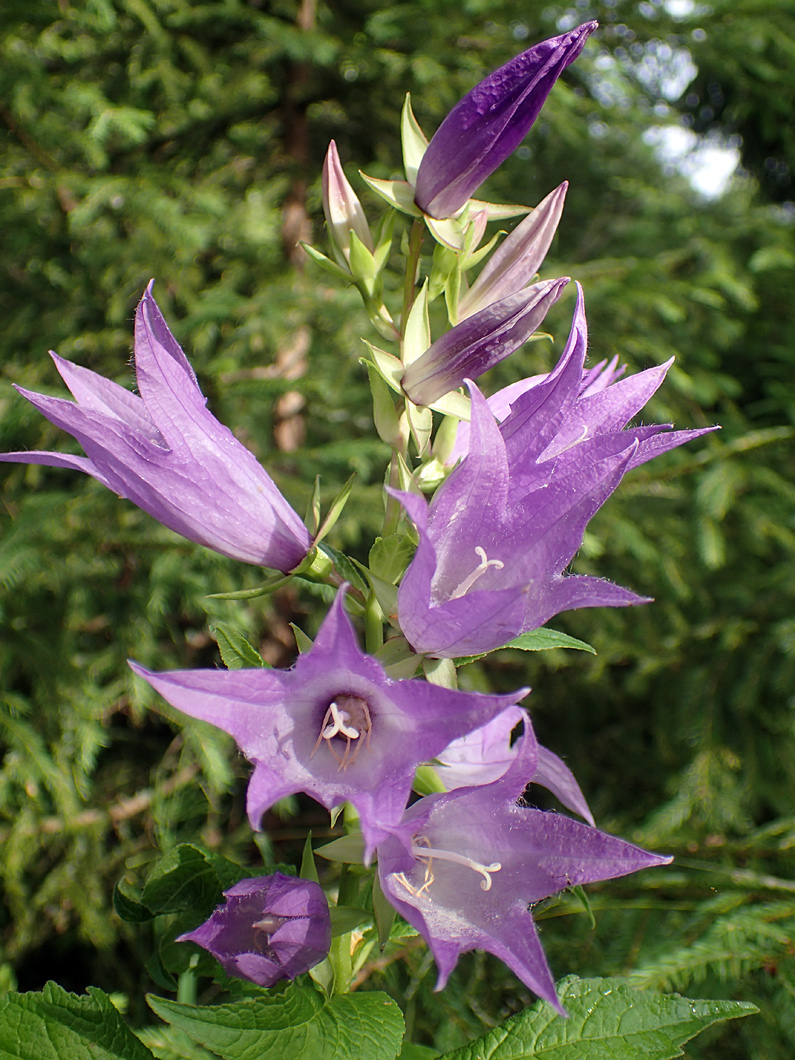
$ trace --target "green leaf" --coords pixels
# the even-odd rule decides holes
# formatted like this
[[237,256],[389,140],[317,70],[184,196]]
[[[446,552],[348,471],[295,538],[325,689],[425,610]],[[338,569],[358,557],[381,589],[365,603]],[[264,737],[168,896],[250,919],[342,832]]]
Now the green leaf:
[[370,1060],[394,1060],[400,1050],[404,1026],[402,1014],[396,1003],[384,993],[376,992],[337,995],[327,1000],[313,989],[291,986],[283,994],[266,996],[225,1005],[201,1007],[181,1004],[152,996],[148,998],[151,1008],[165,1021],[180,1029],[225,1060],[350,1060],[355,1056]]
[[315,538],[315,545],[319,544],[334,526],[338,520],[346,504],[352,490],[354,481],[356,477],[355,471],[348,479],[331,504],[328,512]]
[[301,878],[310,880],[319,884],[319,880],[312,847],[312,833],[310,829],[307,833],[304,845],[300,869],[299,874]]
[[566,648],[586,651],[593,655],[597,654],[596,649],[587,643],[561,632],[543,627],[523,634],[503,646],[509,648],[517,648],[528,651],[547,650],[553,648]]
[[247,667],[263,667],[265,664],[259,653],[255,649],[240,632],[224,624],[216,624],[209,629],[217,643],[223,661],[228,670],[235,670]]
[[121,879],[115,885],[113,895],[113,905],[118,916],[123,920],[129,923],[142,923],[152,920],[154,915],[150,909],[141,902],[141,897],[125,879]]
[[315,854],[325,859],[344,863],[359,864],[364,864],[364,842],[362,834],[358,832],[346,835],[334,840],[315,850]]
[[443,1055],[443,1060],[528,1060],[539,1057],[550,1060],[669,1060],[683,1055],[680,1046],[713,1023],[758,1012],[755,1005],[745,1002],[702,1000],[693,1001],[675,994],[656,994],[634,990],[618,979],[582,979],[569,977],[558,983],[558,994],[569,1015],[569,1020],[562,1019],[548,1003],[540,1002],[467,1046]]
[[67,992],[55,983],[48,982],[40,993],[7,994],[0,1002],[0,1060],[153,1060],[153,1055],[130,1031],[106,994],[97,988],[88,987],[88,995],[79,996]]
[[217,872],[207,855],[198,848],[190,844],[180,844],[166,855],[157,865],[147,880],[141,896],[141,902],[155,915],[188,911],[195,912],[198,917],[206,917],[221,900],[222,884]]
[[409,1043],[404,1043],[403,1047],[399,1055],[398,1060],[433,1060],[441,1056],[438,1051],[428,1046]]
[[[332,561],[336,570],[341,577],[366,596],[368,592],[368,585],[362,578],[352,560],[342,552],[324,542],[321,549]],[[350,593],[348,602],[350,605]]]

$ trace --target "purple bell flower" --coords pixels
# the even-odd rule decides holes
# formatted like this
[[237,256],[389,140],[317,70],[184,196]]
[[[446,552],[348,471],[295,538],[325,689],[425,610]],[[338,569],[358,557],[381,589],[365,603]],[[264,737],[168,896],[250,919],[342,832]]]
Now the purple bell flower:
[[252,828],[259,828],[263,813],[279,799],[303,791],[328,809],[349,801],[359,814],[368,862],[377,845],[399,821],[409,798],[416,766],[440,753],[453,740],[483,724],[527,694],[527,689],[502,696],[454,691],[419,680],[390,680],[376,659],[361,652],[345,609],[341,590],[324,621],[311,650],[299,656],[293,669],[200,670],[151,673],[131,661],[132,670],[151,684],[172,706],[192,717],[206,721],[231,734],[254,767],[247,794],[247,809]]
[[556,80],[567,66],[576,59],[597,23],[592,21],[557,37],[538,43],[489,75],[456,104],[444,120],[425,151],[417,173],[414,203],[425,213],[439,219],[452,216],[464,205],[478,187],[518,146],[536,119]]
[[501,778],[488,785],[461,788],[423,798],[408,809],[398,829],[377,849],[381,888],[398,911],[427,940],[438,968],[437,990],[443,988],[461,953],[474,949],[486,950],[501,959],[531,990],[563,1013],[529,907],[570,886],[614,878],[671,861],[557,813],[532,809],[518,803],[526,784],[537,771],[537,746],[531,730],[527,726],[511,765]]
[[229,975],[248,980],[267,988],[282,979],[293,979],[315,966],[327,956],[331,940],[331,921],[326,897],[317,882],[276,873],[272,875],[242,880],[223,893],[227,902],[218,906],[209,919],[192,931],[178,937],[176,941],[192,941],[213,955]]
[[137,309],[135,321],[135,366],[139,395],[97,374],[51,354],[58,370],[76,400],[72,402],[16,388],[50,421],[74,436],[88,456],[35,451],[0,454],[0,460],[70,468],[87,473],[176,532],[231,558],[288,572],[302,562],[311,545],[309,532],[253,455],[209,411],[190,364],[168,328],[152,296],[150,283]]
[[593,576],[563,575],[581,544],[586,524],[619,484],[626,471],[713,428],[669,432],[669,424],[624,429],[661,384],[670,363],[600,387],[600,376],[591,377],[582,393],[587,332],[582,294],[580,289],[572,330],[562,357],[552,373],[515,398],[510,413],[499,426],[480,391],[471,383],[472,413],[468,454],[438,489],[429,507],[423,496],[396,493],[420,533],[420,544],[398,590],[398,621],[414,651],[451,658],[492,651],[526,631],[537,628],[558,612],[582,607],[619,606],[648,602],[630,591]]

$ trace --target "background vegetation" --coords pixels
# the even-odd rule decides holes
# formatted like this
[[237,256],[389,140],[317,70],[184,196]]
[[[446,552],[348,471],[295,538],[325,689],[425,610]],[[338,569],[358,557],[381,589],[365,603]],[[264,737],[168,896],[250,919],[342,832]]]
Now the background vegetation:
[[[324,242],[319,204],[321,160],[332,135],[350,175],[399,176],[398,114],[406,90],[428,134],[462,93],[525,45],[596,16],[603,27],[553,92],[537,127],[485,189],[494,199],[535,203],[564,178],[571,182],[564,218],[545,275],[569,274],[585,284],[593,361],[618,354],[633,370],[678,357],[647,418],[688,427],[720,422],[722,431],[633,473],[592,525],[575,568],[596,572],[657,598],[647,609],[571,613],[553,624],[595,644],[599,655],[499,653],[487,668],[461,671],[470,687],[533,685],[532,712],[541,741],[568,758],[603,828],[677,855],[672,869],[590,890],[597,927],[567,899],[544,910],[543,938],[556,974],[624,974],[649,986],[755,1001],[763,1011],[719,1040],[704,1035],[688,1047],[693,1058],[789,1058],[795,1033],[795,710],[795,571],[793,206],[795,13],[787,0],[714,0],[709,8],[678,0],[517,5],[500,0],[416,0],[412,3],[212,0],[93,0],[87,3],[5,0],[0,38],[0,441],[3,450],[67,447],[71,442],[14,393],[10,383],[61,394],[47,348],[130,386],[131,313],[151,276],[163,311],[192,360],[213,409],[259,455],[299,511],[318,473],[327,499],[355,469],[358,487],[331,543],[356,555],[377,533],[384,450],[372,437],[368,393],[357,358],[366,323],[351,292],[335,288],[295,248],[299,237]],[[233,859],[257,842],[266,863],[295,860],[306,822],[321,835],[328,821],[299,800],[269,818],[267,835],[253,840],[242,811],[245,769],[227,738],[181,719],[131,680],[128,655],[151,667],[216,665],[213,621],[232,622],[280,666],[293,658],[292,621],[315,629],[323,609],[304,586],[240,608],[207,599],[207,594],[256,583],[258,574],[183,541],[76,472],[3,464],[0,521],[0,796],[2,985],[37,990],[48,977],[81,992],[89,982],[136,1000],[149,981],[138,972],[153,950],[149,929],[122,926],[111,911],[112,885],[124,873],[133,881],[178,841],[197,839]],[[376,977],[377,984],[408,996],[416,1035],[449,1050],[528,1002],[525,990],[492,959],[469,954],[448,992],[434,996],[431,965],[420,949]],[[659,150],[660,130],[684,128],[739,152],[742,169],[721,195],[705,199]],[[555,348],[534,344],[494,370],[491,387],[551,365],[567,332],[570,297],[549,317]]]

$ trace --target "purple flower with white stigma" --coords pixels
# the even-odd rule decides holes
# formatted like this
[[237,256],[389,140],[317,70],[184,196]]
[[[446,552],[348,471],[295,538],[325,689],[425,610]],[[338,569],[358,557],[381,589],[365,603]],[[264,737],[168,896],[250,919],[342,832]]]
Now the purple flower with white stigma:
[[670,363],[599,388],[596,378],[581,396],[587,336],[583,299],[580,291],[571,334],[556,369],[513,401],[510,413],[500,425],[473,383],[469,453],[437,491],[429,507],[423,496],[397,494],[420,533],[420,544],[398,592],[398,620],[414,651],[451,658],[487,652],[506,644],[517,635],[540,626],[558,612],[582,607],[631,605],[648,601],[628,590],[596,577],[563,575],[580,546],[587,523],[615,489],[626,471],[713,428],[669,432],[667,424],[623,429],[661,384]]
[[416,182],[415,201],[419,208],[434,218],[449,218],[464,205],[478,187],[518,146],[536,119],[556,80],[567,66],[576,59],[597,23],[592,21],[557,37],[538,43],[491,74],[470,91],[449,113],[431,140],[419,166]]
[[231,734],[254,767],[247,794],[247,810],[252,827],[259,828],[263,813],[281,798],[301,791],[331,809],[348,800],[359,813],[367,857],[400,819],[408,800],[416,766],[436,756],[454,739],[481,725],[528,693],[526,688],[508,696],[458,692],[419,680],[390,680],[376,660],[360,651],[349,617],[344,612],[342,590],[326,616],[311,650],[299,656],[292,670],[283,671],[271,669],[201,670],[152,673],[131,662],[132,669],[151,684],[172,706],[192,717],[204,720]]
[[[519,743],[511,744],[511,735],[521,722],[528,728],[530,723],[524,710],[514,705],[480,728],[454,741],[436,757],[434,767],[444,787],[449,791],[457,788],[489,784],[503,776],[513,762],[519,749]],[[536,770],[529,782],[544,787],[555,795],[565,807],[582,816],[593,826],[594,820],[584,796],[576,779],[563,760],[543,746],[538,744]]]
[[510,768],[493,784],[426,796],[408,809],[396,833],[378,847],[378,865],[382,889],[396,909],[427,940],[438,968],[437,990],[443,988],[461,953],[478,948],[499,957],[534,992],[563,1013],[529,907],[567,887],[615,878],[649,867],[666,864],[672,859],[661,857],[557,813],[532,809],[518,804],[526,784],[536,771],[537,748],[531,730],[526,729]]
[[190,364],[168,328],[151,294],[151,282],[137,310],[135,321],[135,367],[139,394],[132,393],[115,383],[52,353],[57,369],[75,398],[74,402],[16,388],[51,422],[75,436],[87,456],[35,451],[0,454],[0,460],[70,468],[87,473],[176,532],[226,556],[286,572],[300,564],[312,544],[307,530],[256,459],[209,411]]
[[558,299],[569,280],[565,277],[536,283],[477,312],[446,332],[406,368],[402,381],[402,387],[412,402],[419,405],[429,405],[462,385],[465,379],[476,378],[518,349],[538,329],[548,310]]
[[176,941],[192,941],[213,955],[229,975],[248,980],[267,988],[283,979],[291,980],[315,966],[328,955],[331,939],[331,922],[327,900],[318,883],[277,872],[273,875],[242,880],[224,892],[225,903],[218,906],[208,920],[192,931],[179,936]]
[[521,291],[538,272],[556,232],[562,213],[568,183],[564,182],[552,192],[513,230],[491,256],[468,292],[459,299],[457,316],[462,320],[502,299]]
[[368,251],[373,252],[374,247],[369,227],[361,203],[345,175],[340,162],[335,141],[331,140],[324,162],[322,174],[322,199],[324,212],[335,254],[340,264],[347,268],[350,261],[351,233],[353,232]]

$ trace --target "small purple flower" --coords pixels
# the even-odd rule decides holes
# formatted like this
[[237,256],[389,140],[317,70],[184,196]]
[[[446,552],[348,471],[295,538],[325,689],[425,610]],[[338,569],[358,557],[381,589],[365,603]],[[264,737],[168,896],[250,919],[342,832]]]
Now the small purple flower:
[[563,1013],[529,907],[567,887],[619,877],[641,869],[668,863],[672,859],[661,857],[557,813],[537,810],[518,804],[526,784],[537,771],[537,744],[527,727],[510,768],[492,784],[427,796],[410,807],[393,835],[377,848],[381,888],[398,911],[427,940],[438,968],[437,990],[443,988],[461,953],[478,948],[496,955],[534,992]]
[[368,861],[377,845],[399,821],[407,804],[416,767],[444,749],[454,739],[481,725],[528,693],[526,688],[507,696],[457,692],[418,680],[390,680],[377,661],[360,650],[350,621],[344,610],[341,590],[324,621],[311,650],[299,656],[294,667],[286,672],[271,669],[203,670],[151,673],[131,661],[132,670],[149,682],[172,706],[192,717],[204,720],[231,734],[254,767],[247,794],[247,808],[252,827],[258,828],[263,814],[277,799],[302,791],[330,810],[348,800],[359,813]]
[[192,931],[178,937],[176,941],[192,941],[213,955],[229,975],[249,980],[263,987],[269,987],[281,979],[293,979],[315,966],[327,956],[331,940],[331,921],[326,897],[317,882],[276,873],[272,875],[242,880],[223,893],[227,902],[218,906],[209,919]]
[[151,282],[137,309],[135,323],[135,366],[139,394],[133,393],[87,369],[52,354],[57,368],[76,400],[72,402],[16,388],[50,421],[73,435],[87,453],[86,457],[50,452],[20,452],[0,454],[0,460],[70,468],[85,472],[171,529],[226,556],[286,572],[300,564],[312,544],[307,530],[253,455],[209,411],[190,364],[168,328],[151,294]]
[[[420,544],[398,592],[398,620],[414,651],[451,658],[491,651],[561,612],[579,607],[620,606],[647,602],[632,592],[596,577],[563,575],[581,544],[586,525],[631,468],[710,430],[669,431],[666,424],[623,429],[661,384],[670,363],[601,387],[600,376],[589,376],[583,392],[583,364],[588,339],[581,290],[571,333],[562,357],[553,372],[518,396],[500,426],[477,388],[472,384],[472,421],[468,454],[436,492],[430,507],[421,496],[397,493],[420,534]],[[602,373],[607,382],[616,375],[613,366]]]
[[569,280],[565,277],[536,283],[475,313],[445,333],[407,367],[401,385],[412,402],[419,405],[429,405],[462,385],[465,379],[476,378],[518,349],[539,327],[549,309],[558,299]]
[[478,187],[519,145],[538,115],[556,80],[567,66],[576,59],[597,23],[592,21],[564,34],[537,44],[492,73],[461,99],[444,120],[425,151],[417,173],[415,200],[418,207],[435,219],[450,217],[464,205]]
[[491,256],[468,292],[461,297],[458,306],[458,317],[462,320],[502,299],[520,292],[537,273],[547,253],[555,234],[562,214],[568,183],[564,182],[544,199],[507,237]]

